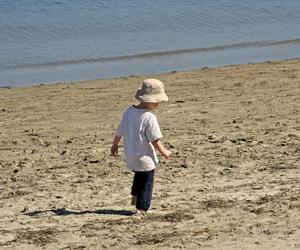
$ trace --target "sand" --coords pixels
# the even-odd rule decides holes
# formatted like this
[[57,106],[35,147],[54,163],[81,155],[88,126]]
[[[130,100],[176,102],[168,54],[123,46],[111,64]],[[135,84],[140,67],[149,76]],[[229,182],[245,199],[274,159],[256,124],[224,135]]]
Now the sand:
[[133,174],[126,169],[122,146],[118,158],[110,157],[110,148],[113,136],[123,111],[130,105],[136,103],[133,96],[143,79],[150,76],[135,76],[117,79],[43,85],[20,88],[0,88],[0,249],[257,249],[300,249],[300,60],[294,60],[222,67],[185,72],[175,72],[153,76],[164,81],[170,101],[161,105],[156,113],[164,136],[163,143],[173,151],[173,158],[167,161],[161,158],[161,163],[156,171],[152,213],[143,218],[131,216],[130,195]]

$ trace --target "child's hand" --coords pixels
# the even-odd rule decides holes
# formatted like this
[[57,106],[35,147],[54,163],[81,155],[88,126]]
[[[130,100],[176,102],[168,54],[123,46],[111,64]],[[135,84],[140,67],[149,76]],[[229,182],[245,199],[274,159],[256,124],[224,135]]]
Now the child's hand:
[[118,154],[118,144],[113,144],[111,148],[111,155],[113,156],[117,156]]
[[172,152],[171,151],[166,149],[163,154],[165,158],[169,159],[172,155]]
[[152,144],[164,157],[168,159],[170,158],[172,154],[171,151],[167,150],[162,144],[158,138],[157,140],[153,141]]
[[116,135],[114,138],[112,147],[111,148],[111,155],[113,156],[117,156],[118,154],[118,144],[121,139],[121,137]]

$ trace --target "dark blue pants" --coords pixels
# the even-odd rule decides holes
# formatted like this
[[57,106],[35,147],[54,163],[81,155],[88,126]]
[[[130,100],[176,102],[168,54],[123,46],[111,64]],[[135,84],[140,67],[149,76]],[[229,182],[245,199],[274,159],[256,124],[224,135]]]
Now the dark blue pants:
[[131,193],[131,195],[133,195],[137,196],[137,199],[136,208],[139,209],[146,211],[148,210],[151,204],[152,194],[153,190],[154,176],[154,170],[150,171],[142,172],[139,172],[135,171],[132,188]]

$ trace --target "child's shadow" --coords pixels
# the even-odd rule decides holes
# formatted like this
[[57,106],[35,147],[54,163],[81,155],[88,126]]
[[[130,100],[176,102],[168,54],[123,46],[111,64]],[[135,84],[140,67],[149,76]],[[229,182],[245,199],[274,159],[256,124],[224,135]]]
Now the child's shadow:
[[107,209],[91,211],[70,211],[64,208],[60,208],[58,209],[49,210],[41,211],[36,211],[24,213],[22,214],[26,215],[31,216],[33,217],[44,213],[51,212],[55,213],[55,215],[59,216],[78,215],[90,214],[109,215],[117,215],[130,216],[134,214],[134,211],[126,210],[117,210]]

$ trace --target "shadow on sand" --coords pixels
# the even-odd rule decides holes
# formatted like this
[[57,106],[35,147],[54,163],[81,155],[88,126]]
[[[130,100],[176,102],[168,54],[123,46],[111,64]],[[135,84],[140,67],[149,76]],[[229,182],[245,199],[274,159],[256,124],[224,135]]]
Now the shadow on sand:
[[117,215],[130,216],[134,214],[134,211],[126,210],[115,210],[109,209],[90,211],[70,211],[64,208],[60,208],[58,209],[49,210],[41,211],[36,211],[24,213],[22,214],[26,215],[31,216],[33,217],[44,213],[51,212],[58,216],[78,215],[90,214],[109,215]]

